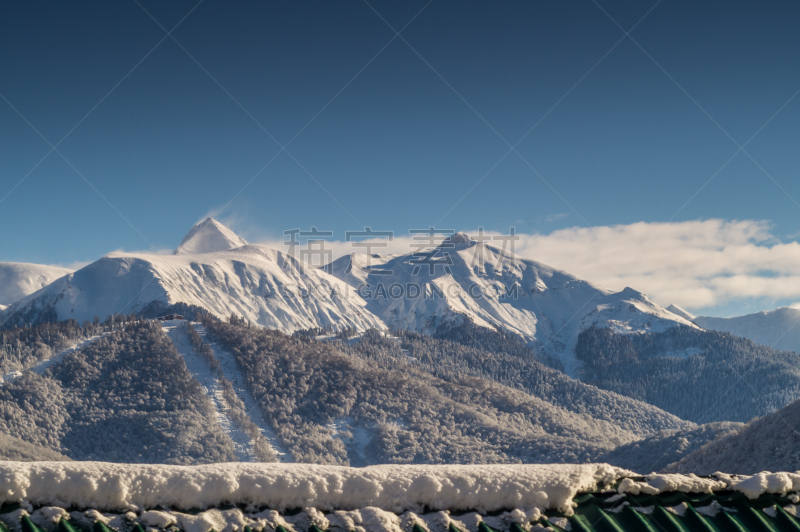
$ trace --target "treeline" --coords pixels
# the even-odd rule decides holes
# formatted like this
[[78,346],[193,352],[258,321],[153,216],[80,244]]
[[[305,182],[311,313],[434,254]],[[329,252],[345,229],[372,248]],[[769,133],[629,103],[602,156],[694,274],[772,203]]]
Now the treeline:
[[588,371],[584,378],[596,386],[647,402],[683,418],[699,423],[719,421],[745,421],[775,411],[800,398],[800,354],[771,348],[728,333],[700,330],[686,326],[678,326],[659,333],[633,334],[618,334],[607,328],[592,328],[580,333],[575,355],[586,364]]

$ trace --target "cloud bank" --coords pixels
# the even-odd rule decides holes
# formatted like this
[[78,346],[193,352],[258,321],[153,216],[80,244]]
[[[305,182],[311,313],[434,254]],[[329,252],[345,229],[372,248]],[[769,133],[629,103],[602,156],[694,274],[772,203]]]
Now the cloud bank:
[[646,293],[655,300],[665,305],[673,303],[688,309],[711,307],[742,299],[765,298],[776,300],[800,297],[800,245],[796,242],[782,243],[773,235],[768,222],[750,220],[736,221],[712,220],[672,223],[638,223],[625,225],[562,229],[546,235],[522,235],[516,252],[523,257],[535,259],[615,290],[629,286]]

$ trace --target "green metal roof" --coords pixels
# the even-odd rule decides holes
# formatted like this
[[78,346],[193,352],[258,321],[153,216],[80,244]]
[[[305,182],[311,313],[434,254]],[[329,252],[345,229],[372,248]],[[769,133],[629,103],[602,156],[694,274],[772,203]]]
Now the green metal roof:
[[642,495],[637,496],[627,495],[623,497],[591,494],[580,495],[574,500],[578,505],[573,516],[567,517],[554,512],[545,512],[549,520],[539,524],[555,530],[613,532],[634,531],[668,532],[709,531],[791,531],[800,532],[800,520],[786,511],[783,507],[795,505],[787,498],[768,494],[752,500],[737,492],[718,492],[711,494],[697,494],[671,493],[654,496]]
[[[752,501],[739,492],[719,492],[711,494],[695,494],[671,493],[654,496],[644,495],[586,494],[575,497],[576,506],[574,515],[568,516],[556,511],[549,511],[535,524],[550,530],[572,532],[615,532],[638,531],[661,532],[686,532],[701,531],[708,532],[787,531],[800,532],[800,519],[792,515],[797,506],[786,497],[766,494]],[[62,518],[57,527],[57,532],[114,532],[98,520],[88,531]],[[28,516],[22,516],[20,523],[22,532],[47,532],[32,522]],[[478,532],[526,532],[520,525],[511,525],[508,530],[495,530],[481,522]],[[295,532],[326,532],[312,525],[308,531],[300,530]],[[130,532],[145,532],[139,524],[133,526]],[[411,532],[425,532],[421,526],[415,525]],[[451,524],[449,532],[469,532],[460,530]],[[0,532],[9,532],[6,526],[0,522]],[[290,532],[281,526],[275,532]],[[453,512],[453,519],[458,520],[459,513]],[[244,532],[252,532],[249,527],[245,527]],[[174,525],[168,530],[179,530]]]

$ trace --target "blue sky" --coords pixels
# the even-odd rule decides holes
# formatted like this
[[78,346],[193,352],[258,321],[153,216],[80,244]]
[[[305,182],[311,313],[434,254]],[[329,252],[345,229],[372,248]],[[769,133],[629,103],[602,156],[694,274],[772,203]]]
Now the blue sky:
[[[769,224],[769,234],[757,246],[792,243],[800,231],[799,129],[800,49],[800,5],[794,2],[586,1],[541,2],[353,1],[328,2],[140,2],[23,2],[0,7],[0,143],[0,260],[67,264],[96,258],[114,249],[174,248],[192,224],[212,212],[252,241],[277,239],[285,228],[316,226],[344,239],[344,232],[365,225],[399,234],[430,225],[459,229],[485,228],[543,235],[570,228],[686,223],[698,220],[752,220]],[[722,314],[800,300],[764,294],[695,305]],[[659,248],[658,234],[645,246]]]

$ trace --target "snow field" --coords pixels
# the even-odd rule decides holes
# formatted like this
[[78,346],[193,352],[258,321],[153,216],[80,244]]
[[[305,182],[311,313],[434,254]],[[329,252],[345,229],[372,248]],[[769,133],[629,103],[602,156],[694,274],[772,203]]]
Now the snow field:
[[57,279],[69,274],[75,270],[61,267],[26,263],[0,262],[0,311],[18,300],[31,294],[43,288]]

